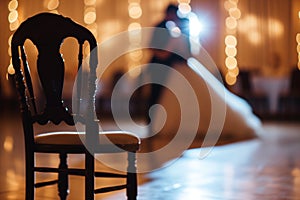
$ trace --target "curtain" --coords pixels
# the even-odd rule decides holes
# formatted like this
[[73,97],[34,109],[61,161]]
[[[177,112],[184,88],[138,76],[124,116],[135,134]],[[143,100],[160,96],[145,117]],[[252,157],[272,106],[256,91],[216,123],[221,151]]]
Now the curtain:
[[290,48],[291,40],[294,40],[291,29],[291,10],[292,0],[240,0],[238,4],[242,14],[242,16],[238,24],[237,38],[238,40],[238,55],[237,57],[240,69],[251,70],[257,70],[260,72],[264,71],[269,68],[276,67],[282,69],[282,73],[287,73],[290,69],[293,61],[291,61],[291,55],[294,49]]

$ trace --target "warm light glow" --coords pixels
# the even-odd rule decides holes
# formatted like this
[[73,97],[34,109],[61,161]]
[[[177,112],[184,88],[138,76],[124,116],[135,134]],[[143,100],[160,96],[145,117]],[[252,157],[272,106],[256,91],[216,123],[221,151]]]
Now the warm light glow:
[[190,4],[191,0],[178,0],[176,1],[180,4],[183,3]]
[[[297,66],[300,71],[300,33],[297,33],[296,38],[297,46],[298,60]],[[299,12],[299,19],[300,17],[300,10]]]
[[140,45],[141,40],[142,38],[141,31],[137,29],[136,30],[130,31],[129,34],[129,39],[130,43],[134,45],[135,46]]
[[[18,1],[16,0],[11,0],[8,4],[8,10],[10,11],[8,17],[9,27],[10,31],[14,31],[18,28],[20,24],[18,18],[19,15],[17,10],[18,6]],[[10,63],[7,69],[6,78],[8,81],[10,76],[11,75],[15,74],[15,71],[12,65],[11,50],[12,33],[8,39],[8,54],[10,58]],[[13,142],[11,137],[7,137],[4,142],[3,146],[5,151],[11,151],[13,147]]]
[[139,76],[141,73],[141,67],[136,67],[141,65],[139,64],[141,63],[131,63],[133,64],[129,64],[129,72],[128,70],[129,75],[131,78],[135,78]]
[[248,33],[248,39],[252,44],[257,45],[261,43],[261,39],[262,39],[261,35],[258,31],[254,31],[254,30]]
[[235,47],[231,47],[227,46],[226,45],[225,52],[227,56],[235,57],[237,54],[237,49]]
[[226,83],[229,85],[233,85],[236,83],[236,79],[237,80],[235,76],[231,76],[228,72],[225,77]]
[[[89,29],[96,39],[98,36],[98,27],[96,21],[97,17],[96,6],[97,0],[84,0],[84,4],[85,6],[83,20],[86,25],[86,28]],[[84,53],[85,55],[89,55],[88,54],[85,50]],[[101,3],[102,1],[101,2],[99,1],[98,3]]]
[[13,35],[12,33],[8,39],[8,44],[10,47],[12,39]]
[[19,26],[20,24],[18,20],[14,21],[12,24],[11,22],[9,26],[11,31],[12,31],[16,30]]
[[129,55],[131,59],[131,60],[136,61],[140,61],[143,57],[143,51],[141,50],[135,50],[137,51],[130,52]]
[[59,14],[58,10],[52,10],[48,12],[55,14]]
[[229,15],[234,18],[237,19],[239,19],[241,16],[241,11],[237,8],[232,8],[230,9],[229,10]]
[[224,8],[228,11],[231,9],[237,8],[237,3],[232,1],[225,1],[224,4]]
[[8,49],[7,52],[8,50],[8,54],[11,58],[12,55],[11,54],[11,46],[9,45]]
[[180,3],[178,6],[180,12],[185,15],[191,12],[191,6],[187,3]]
[[300,18],[300,12],[299,10],[298,14],[299,20]]
[[229,69],[228,74],[233,77],[237,77],[239,74],[239,69],[240,68],[236,67],[232,69]]
[[231,17],[227,17],[225,23],[227,28],[232,29],[236,29],[237,27],[237,20],[235,18]]
[[[132,49],[139,49],[141,45],[142,36],[141,31],[141,24],[139,23],[139,19],[142,15],[142,9],[140,4],[140,0],[128,0],[128,13],[130,17],[131,18],[137,20],[137,21],[130,23],[128,27],[128,33],[130,45]],[[140,62],[143,56],[143,54],[142,50],[135,50],[137,51],[133,51],[128,54],[128,61],[129,61],[128,65],[128,69],[129,77],[131,78],[135,78],[139,76],[141,72],[141,68],[135,66],[140,66],[141,64]]]
[[13,149],[13,138],[10,136],[6,136],[3,144],[3,147],[6,152],[11,152]]
[[128,31],[139,30],[141,29],[141,24],[136,22],[131,23],[128,27]]
[[92,12],[96,13],[96,8],[94,7],[86,7],[84,11],[84,15],[88,14],[88,13]]
[[[238,29],[240,32],[245,34],[249,41],[250,42],[255,45],[257,45],[261,43],[262,37],[262,33],[261,33],[257,30],[259,30],[258,20],[256,16],[252,15],[247,15],[249,16],[244,17],[239,23]],[[282,23],[279,20],[275,19],[269,19],[267,22],[268,28],[267,26],[268,31],[266,32],[269,36],[270,37],[277,37],[275,38],[281,37],[284,33],[284,27]]]
[[235,47],[237,45],[237,41],[236,37],[231,35],[227,35],[225,39],[225,42],[226,46],[233,47]]
[[13,75],[15,74],[15,71],[12,65],[13,64],[10,64],[7,70],[8,74]]
[[58,8],[59,4],[59,0],[49,0],[48,4],[47,5],[47,9],[50,10],[54,10]]
[[297,33],[296,38],[297,43],[300,43],[300,33]]
[[91,23],[93,24],[88,24],[86,27],[90,30],[97,30],[98,26],[96,23]]
[[8,18],[9,23],[12,23],[18,19],[18,12],[15,10],[14,10],[10,12]]
[[283,35],[284,31],[284,27],[282,23],[279,21],[275,19],[270,19],[268,24],[269,32],[272,36],[278,37]]
[[229,69],[233,69],[237,67],[237,62],[236,58],[232,57],[227,57],[225,61],[226,67]]
[[11,11],[16,10],[18,7],[18,1],[16,0],[11,0],[8,5],[8,10]]
[[96,0],[84,0],[84,4],[87,6],[92,6],[96,4]]
[[240,32],[248,34],[249,31],[253,30],[257,30],[258,28],[258,21],[257,17],[256,17],[253,15],[249,15],[245,17],[239,21],[239,26],[238,28]]
[[226,44],[225,51],[226,57],[225,61],[225,65],[227,69],[227,73],[225,77],[225,80],[228,85],[234,85],[236,82],[236,77],[237,77],[239,73],[239,69],[237,65],[237,60],[235,57],[237,54],[237,39],[235,35],[237,28],[238,24],[237,20],[241,17],[241,11],[237,8],[238,0],[228,0],[224,2],[224,6],[227,11],[228,11],[229,15],[225,20],[226,29],[227,35],[225,38],[225,46]]
[[130,3],[128,7],[128,12],[130,17],[134,19],[137,19],[141,17],[142,15],[142,10],[139,3]]
[[128,0],[128,4],[135,3],[141,4],[140,3],[140,1],[142,0]]
[[[8,190],[19,189],[21,184],[20,183],[20,178],[18,177],[13,169],[8,169],[6,172],[6,179]],[[7,197],[7,199],[11,200],[12,199],[18,199],[18,196],[15,194],[9,194]]]
[[300,177],[300,169],[298,168],[294,168],[291,173],[292,175],[292,176],[296,177]]
[[96,12],[94,11],[89,11],[91,12],[87,12],[84,16],[84,22],[87,24],[91,24],[95,22],[96,18]]

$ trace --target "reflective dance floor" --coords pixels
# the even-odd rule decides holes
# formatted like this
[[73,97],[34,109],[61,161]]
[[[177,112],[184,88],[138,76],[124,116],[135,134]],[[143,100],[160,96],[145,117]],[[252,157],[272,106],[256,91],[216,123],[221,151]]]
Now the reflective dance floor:
[[[250,200],[254,199],[273,200],[300,200],[300,123],[276,122],[264,122],[264,128],[268,131],[259,139],[254,139],[215,147],[208,156],[204,158],[200,158],[200,149],[197,148],[185,151],[183,155],[178,159],[170,164],[165,163],[167,166],[155,171],[138,175],[139,183],[138,194],[138,200],[196,200],[200,199],[207,200]],[[9,114],[1,117],[0,125],[1,129],[0,140],[1,169],[0,172],[0,200],[20,200],[24,199],[25,188],[24,165],[24,148],[22,131],[20,122],[14,114]],[[70,177],[70,194],[68,199],[73,200],[78,200],[83,199],[84,191],[84,179],[80,177]],[[47,200],[58,199],[56,186],[49,186],[40,189],[36,189],[36,200]],[[96,199],[117,200],[126,199],[124,191],[110,193],[103,195],[96,195]],[[73,154],[69,160],[71,166],[81,167],[84,163],[84,157]],[[57,156],[50,156],[38,155],[40,160],[37,164],[48,161],[52,165],[57,165]],[[96,185],[110,184],[115,182],[108,180],[97,180]],[[51,176],[39,175],[37,179],[51,178]],[[152,161],[146,161],[142,163],[138,162],[139,165],[149,165]],[[107,167],[97,164],[96,167],[105,169]]]

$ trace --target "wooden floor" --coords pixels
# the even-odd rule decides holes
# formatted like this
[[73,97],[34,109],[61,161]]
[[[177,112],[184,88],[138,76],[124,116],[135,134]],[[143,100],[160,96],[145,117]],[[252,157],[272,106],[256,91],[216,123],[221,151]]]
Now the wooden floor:
[[[139,200],[196,200],[200,199],[209,200],[258,200],[300,200],[300,123],[278,122],[265,122],[264,127],[267,131],[267,135],[263,135],[261,139],[256,139],[215,147],[207,157],[200,159],[200,149],[195,149],[187,150],[178,160],[165,164],[167,166],[153,172],[138,175],[139,181]],[[1,167],[0,176],[0,200],[20,200],[24,199],[24,166],[23,137],[20,123],[14,115],[2,116],[0,123],[1,127],[0,142],[0,163]],[[69,200],[83,199],[84,187],[84,179],[76,177],[71,177]],[[58,199],[56,186],[51,186],[36,190],[36,199],[41,200],[47,200]],[[96,195],[96,199],[117,200],[126,199],[123,191],[101,195]],[[83,163],[83,156],[73,156],[70,165],[81,166]],[[39,155],[41,162],[46,161],[50,161],[52,165],[57,165],[56,157]],[[137,164],[142,165],[150,165],[151,161]],[[103,181],[96,181],[97,185],[105,184]],[[37,179],[49,178],[50,177],[38,176]],[[113,181],[104,181],[108,184],[113,183]],[[103,166],[96,166],[100,168],[106,168]]]

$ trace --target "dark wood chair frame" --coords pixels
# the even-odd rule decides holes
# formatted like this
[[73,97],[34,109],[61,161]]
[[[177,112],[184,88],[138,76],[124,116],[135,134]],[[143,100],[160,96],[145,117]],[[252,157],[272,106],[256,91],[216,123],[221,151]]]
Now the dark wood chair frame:
[[[68,191],[68,176],[71,175],[85,176],[85,199],[88,200],[94,199],[94,194],[123,189],[127,188],[127,198],[131,200],[136,199],[137,193],[136,158],[136,152],[139,148],[139,142],[136,144],[117,144],[128,152],[128,160],[127,173],[123,174],[117,174],[105,172],[95,172],[95,164],[94,155],[97,153],[109,153],[110,148],[102,147],[99,143],[99,134],[98,122],[95,116],[95,94],[96,70],[98,62],[97,57],[97,46],[96,39],[89,30],[69,19],[60,15],[48,13],[40,13],[30,18],[23,22],[13,35],[12,42],[12,59],[15,72],[15,80],[20,102],[20,110],[23,126],[25,140],[26,176],[26,200],[30,200],[34,199],[34,188],[37,188],[54,184],[58,184],[58,193],[61,200],[67,199]],[[64,62],[59,52],[62,41],[68,37],[72,37],[77,39],[79,45],[78,66],[78,73],[80,72],[83,58],[83,45],[86,40],[89,44],[90,48],[90,67],[88,85],[88,103],[86,115],[82,117],[78,116],[76,119],[83,119],[88,122],[86,125],[86,141],[85,145],[81,144],[68,145],[60,144],[39,144],[35,142],[34,128],[33,124],[38,123],[42,125],[50,121],[56,125],[63,122],[69,125],[74,125],[74,115],[71,115],[62,102],[62,91],[64,79]],[[37,63],[37,68],[42,87],[45,93],[46,101],[46,105],[42,114],[38,114],[34,94],[27,58],[24,47],[24,44],[27,39],[31,40],[37,48],[39,53]],[[35,153],[41,153],[52,153],[59,154],[60,163],[58,168],[48,167],[35,167]],[[96,189],[95,188],[94,177],[103,177],[126,178],[126,184]],[[69,168],[67,162],[67,154],[85,154],[85,169]],[[35,183],[35,172],[43,172],[58,173],[58,179],[51,181]],[[77,78],[77,84],[81,84],[80,78]]]

